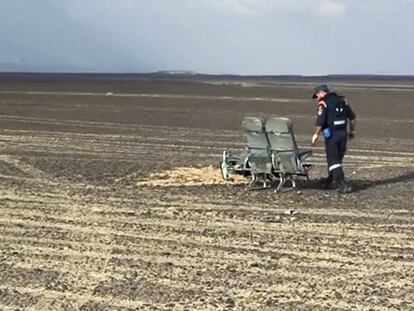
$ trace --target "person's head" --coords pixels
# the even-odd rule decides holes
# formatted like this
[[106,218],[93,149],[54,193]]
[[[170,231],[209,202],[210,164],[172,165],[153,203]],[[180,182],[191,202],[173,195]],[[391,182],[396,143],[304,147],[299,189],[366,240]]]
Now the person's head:
[[313,94],[312,98],[315,99],[320,100],[324,97],[329,93],[329,89],[327,85],[323,84],[321,85],[319,85],[314,88]]

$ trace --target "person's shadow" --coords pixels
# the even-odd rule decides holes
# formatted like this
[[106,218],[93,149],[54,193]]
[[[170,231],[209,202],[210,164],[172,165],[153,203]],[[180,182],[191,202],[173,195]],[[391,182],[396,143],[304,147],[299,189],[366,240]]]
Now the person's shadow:
[[402,175],[392,177],[378,180],[354,180],[350,179],[350,184],[351,182],[354,190],[353,192],[357,192],[365,190],[369,188],[385,185],[390,185],[398,183],[405,182],[414,181],[414,171],[411,171],[406,173]]
[[[359,192],[370,188],[377,187],[383,185],[390,185],[402,182],[414,181],[414,171],[410,171],[402,175],[392,177],[378,180],[369,180],[351,179],[353,178],[347,179],[352,186],[353,190],[352,192]],[[308,182],[304,181],[301,187],[308,189],[314,189],[325,190],[323,180],[319,179],[315,179]]]

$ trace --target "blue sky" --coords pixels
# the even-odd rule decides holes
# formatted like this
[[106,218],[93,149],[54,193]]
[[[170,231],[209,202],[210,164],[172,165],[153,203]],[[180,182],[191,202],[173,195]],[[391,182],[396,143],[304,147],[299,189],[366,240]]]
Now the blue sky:
[[338,74],[414,74],[414,0],[192,0],[0,0],[0,71],[93,72],[149,72],[161,70],[188,70],[207,73],[256,74],[302,74],[307,75]]

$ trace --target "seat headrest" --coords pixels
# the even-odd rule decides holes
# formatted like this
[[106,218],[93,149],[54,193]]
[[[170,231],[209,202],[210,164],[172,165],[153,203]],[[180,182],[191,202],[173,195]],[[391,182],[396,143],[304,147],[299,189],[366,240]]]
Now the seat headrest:
[[241,126],[244,131],[251,132],[264,132],[264,126],[263,128],[264,123],[262,119],[261,118],[253,117],[247,117],[242,120]]
[[271,118],[266,121],[265,128],[266,132],[283,133],[289,133],[293,131],[293,124],[291,120],[287,118]]

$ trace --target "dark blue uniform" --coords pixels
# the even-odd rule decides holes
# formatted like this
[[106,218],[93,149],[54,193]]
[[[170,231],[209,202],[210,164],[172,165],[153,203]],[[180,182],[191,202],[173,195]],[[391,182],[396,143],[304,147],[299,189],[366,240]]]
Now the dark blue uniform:
[[347,147],[347,137],[348,139],[347,128],[348,120],[353,120],[357,117],[344,97],[334,93],[328,93],[319,103],[316,124],[316,126],[320,126],[324,132],[326,155],[328,166],[329,175],[327,183],[334,181],[340,184],[345,183],[345,178],[342,165],[343,160]]

